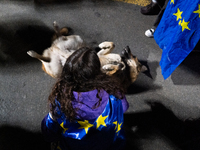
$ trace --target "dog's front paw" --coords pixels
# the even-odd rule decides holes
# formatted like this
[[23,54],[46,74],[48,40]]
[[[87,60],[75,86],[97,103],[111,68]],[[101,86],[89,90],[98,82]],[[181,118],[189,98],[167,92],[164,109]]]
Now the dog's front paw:
[[105,41],[106,42],[101,42],[103,43],[99,44],[99,48],[104,49],[110,49],[116,46],[114,44],[113,42],[109,42]]
[[32,57],[37,57],[38,54],[36,52],[31,50],[32,51],[29,51],[26,53]]
[[118,70],[124,70],[126,66],[125,65],[123,62],[121,63],[119,63],[118,66]]

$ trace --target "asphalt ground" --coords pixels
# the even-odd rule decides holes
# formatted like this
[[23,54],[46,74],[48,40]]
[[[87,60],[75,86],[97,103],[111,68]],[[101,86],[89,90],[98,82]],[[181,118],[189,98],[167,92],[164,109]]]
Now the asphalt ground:
[[146,150],[200,150],[200,124],[199,120],[200,116],[200,79],[200,53],[193,51],[172,74],[168,79],[164,80],[161,73],[159,62],[161,57],[162,51],[155,42],[154,39],[145,37],[144,32],[153,25],[156,16],[145,16],[140,13],[140,8],[143,3],[127,3],[119,1],[99,0],[76,0],[59,3],[43,4],[37,4],[30,0],[12,1],[4,0],[0,2],[0,150],[26,150],[24,149],[42,150],[49,149],[49,144],[45,142],[41,134],[40,128],[40,124],[43,118],[48,112],[48,108],[47,99],[55,80],[43,72],[39,61],[30,57],[25,53],[29,50],[34,50],[40,53],[51,44],[50,40],[53,33],[52,22],[57,21],[60,26],[70,28],[70,34],[77,34],[81,36],[89,46],[96,46],[100,43],[106,40],[114,42],[116,47],[114,51],[119,54],[123,48],[128,45],[134,55],[136,55],[141,62],[149,68],[148,72],[140,74],[137,80],[129,87],[127,97],[130,107],[125,116],[124,128],[127,136],[127,149]]

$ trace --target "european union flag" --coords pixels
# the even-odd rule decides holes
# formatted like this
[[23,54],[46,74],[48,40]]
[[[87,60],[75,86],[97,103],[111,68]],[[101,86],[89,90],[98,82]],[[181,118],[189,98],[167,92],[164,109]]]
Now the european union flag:
[[[58,127],[54,124],[58,124],[62,130],[62,134],[61,132],[63,138],[59,143],[57,147],[58,150],[62,150],[66,149],[66,144],[72,143],[75,141],[69,139],[75,139],[79,141],[83,141],[82,143],[78,142],[73,144],[74,145],[80,149],[86,145],[88,145],[89,146],[85,146],[88,147],[93,144],[100,149],[102,149],[108,144],[116,143],[113,149],[117,149],[119,145],[119,141],[124,141],[124,134],[122,130],[123,122],[123,109],[121,100],[117,99],[115,96],[111,95],[110,94],[108,102],[103,112],[96,119],[90,120],[81,120],[79,119],[75,122],[69,122],[63,113],[59,110],[60,104],[56,99],[56,103],[59,107],[57,112],[61,115],[60,117],[56,119],[56,122],[52,120],[52,119],[49,113],[46,121],[46,125],[48,128],[56,133],[58,132]],[[64,141],[67,140],[69,141]]]
[[188,55],[194,48],[198,42],[200,38],[200,0],[169,0],[169,1],[162,18],[154,34],[154,38],[157,43],[163,51],[160,63],[161,68],[164,79],[167,79],[178,66]]

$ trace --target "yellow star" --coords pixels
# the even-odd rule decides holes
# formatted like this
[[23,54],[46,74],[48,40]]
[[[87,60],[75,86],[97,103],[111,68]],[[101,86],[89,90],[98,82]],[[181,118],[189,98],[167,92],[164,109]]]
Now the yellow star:
[[57,149],[62,150],[59,145],[58,147],[57,145]]
[[177,9],[177,13],[173,13],[173,15],[177,16],[177,20],[176,18],[177,21],[183,17],[181,16],[183,12],[182,10],[182,13],[178,7]]
[[188,26],[189,22],[185,22],[183,18],[183,20],[184,21],[180,22],[180,24],[182,27],[182,32],[186,29],[190,30],[190,28]]
[[116,133],[120,131],[121,129],[122,122],[120,125],[118,122],[118,125]]
[[112,123],[116,125],[114,130],[116,130],[117,126],[117,121],[116,121]]
[[[121,129],[122,122],[121,124],[117,123],[117,121],[116,121],[112,123],[116,125],[114,131],[115,129],[117,134]],[[117,130],[116,131],[116,129],[117,129]]]
[[174,5],[174,0],[171,0],[170,4],[173,3]]
[[87,121],[89,120],[84,120],[86,121],[78,121],[78,123],[82,126],[77,129],[83,129],[84,128],[87,135],[88,131],[88,129],[94,125],[92,124],[91,124]]
[[63,129],[64,130],[63,133],[67,132],[65,131],[69,129],[64,127],[64,123],[63,121],[60,125]]
[[194,13],[198,13],[199,14],[199,18],[200,18],[200,4],[198,5],[199,7],[199,9],[193,12]]
[[96,121],[97,125],[96,128],[98,129],[100,125],[102,125],[106,127],[105,120],[108,116],[104,116],[104,118],[101,114]]

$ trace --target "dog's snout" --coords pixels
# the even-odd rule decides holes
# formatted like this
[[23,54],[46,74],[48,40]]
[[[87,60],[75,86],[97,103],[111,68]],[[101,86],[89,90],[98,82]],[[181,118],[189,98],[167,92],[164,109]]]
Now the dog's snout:
[[130,59],[131,54],[130,56],[130,50],[128,46],[124,48],[121,53],[121,56],[126,59]]

